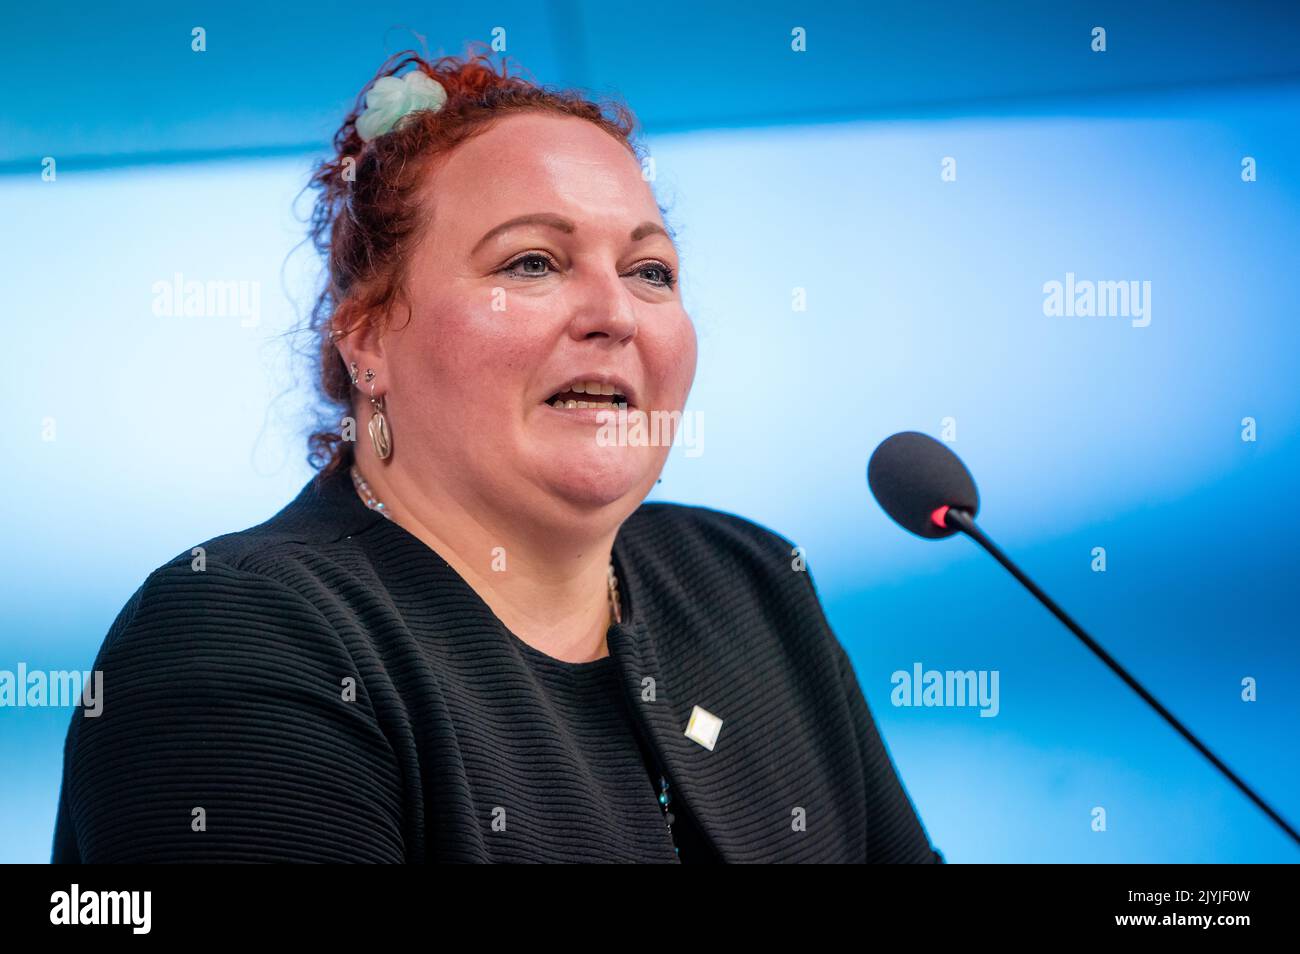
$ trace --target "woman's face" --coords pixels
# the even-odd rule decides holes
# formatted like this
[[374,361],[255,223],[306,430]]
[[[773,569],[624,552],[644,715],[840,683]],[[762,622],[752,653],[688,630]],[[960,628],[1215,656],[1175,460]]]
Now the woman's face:
[[[383,345],[386,402],[396,449],[417,479],[454,482],[462,494],[478,495],[496,507],[550,508],[556,518],[622,501],[628,513],[646,496],[661,471],[669,446],[603,446],[596,410],[558,409],[547,401],[577,382],[609,382],[631,402],[627,412],[681,411],[697,365],[695,332],[675,286],[678,258],[637,160],[614,138],[589,122],[571,117],[524,113],[509,117],[461,145],[432,168],[420,199],[427,217],[408,264],[405,287],[412,312],[409,323],[398,307]],[[575,396],[579,400],[613,402],[607,387]]]

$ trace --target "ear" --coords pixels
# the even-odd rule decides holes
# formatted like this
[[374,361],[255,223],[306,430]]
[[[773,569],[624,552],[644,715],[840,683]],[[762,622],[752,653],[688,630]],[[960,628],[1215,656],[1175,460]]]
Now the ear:
[[369,385],[365,378],[367,369],[373,370],[375,382],[384,382],[388,380],[382,323],[372,316],[355,318],[350,322],[353,328],[345,333],[343,328],[336,324],[335,345],[349,371],[355,363],[356,380],[355,387],[365,396],[369,394]]

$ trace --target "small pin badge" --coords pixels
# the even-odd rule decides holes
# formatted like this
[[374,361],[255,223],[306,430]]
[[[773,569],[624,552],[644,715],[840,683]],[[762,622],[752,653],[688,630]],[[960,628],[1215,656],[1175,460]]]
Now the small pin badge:
[[686,736],[711,751],[713,751],[724,720],[697,705],[693,709],[685,731]]

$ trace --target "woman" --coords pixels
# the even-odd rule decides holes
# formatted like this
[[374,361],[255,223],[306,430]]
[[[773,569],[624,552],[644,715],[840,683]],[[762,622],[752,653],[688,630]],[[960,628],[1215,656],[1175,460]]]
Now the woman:
[[103,716],[72,720],[54,850],[55,861],[937,861],[870,717],[854,673],[786,539],[738,517],[698,507],[643,503],[666,461],[666,441],[609,440],[608,417],[682,411],[694,376],[697,343],[677,287],[678,255],[639,162],[627,110],[537,88],[478,54],[430,62],[408,54],[387,63],[335,138],[336,155],[318,169],[313,235],[328,264],[328,283],[315,312],[323,390],[341,424],[312,436],[320,472],[285,509],[260,526],[207,541],[152,573],[113,625],[94,667],[104,672]]

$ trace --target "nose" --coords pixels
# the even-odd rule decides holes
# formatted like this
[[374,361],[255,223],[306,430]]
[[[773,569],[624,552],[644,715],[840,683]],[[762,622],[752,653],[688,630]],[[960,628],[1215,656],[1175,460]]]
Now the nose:
[[636,334],[638,325],[633,298],[613,268],[582,279],[569,328],[570,336],[580,341],[592,338],[606,338],[615,343],[631,340]]

